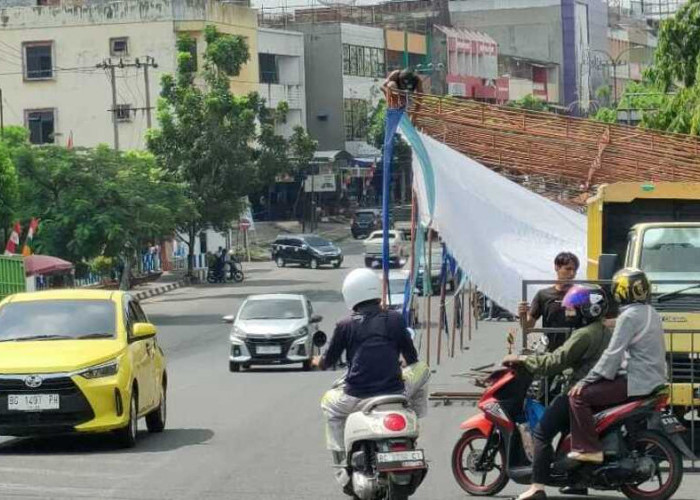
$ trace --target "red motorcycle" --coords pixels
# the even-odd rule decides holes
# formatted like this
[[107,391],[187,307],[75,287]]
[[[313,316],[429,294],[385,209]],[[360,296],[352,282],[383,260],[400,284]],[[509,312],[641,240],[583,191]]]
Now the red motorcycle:
[[[596,414],[596,427],[604,447],[605,462],[599,465],[581,463],[567,458],[571,443],[570,436],[562,437],[555,448],[555,456],[548,485],[556,487],[569,486],[602,490],[619,490],[630,499],[667,500],[675,493],[683,478],[683,456],[697,460],[680,435],[686,430],[673,414],[664,413],[668,399],[668,388],[663,386],[649,396],[632,400]],[[453,475],[462,489],[473,496],[490,496],[499,493],[511,479],[520,484],[531,484],[532,467],[526,448],[528,436],[524,438],[517,424],[526,421],[524,406],[533,379],[523,368],[516,365],[495,370],[484,382],[487,388],[477,406],[482,412],[463,422],[460,427],[464,432],[453,449],[452,460]]]

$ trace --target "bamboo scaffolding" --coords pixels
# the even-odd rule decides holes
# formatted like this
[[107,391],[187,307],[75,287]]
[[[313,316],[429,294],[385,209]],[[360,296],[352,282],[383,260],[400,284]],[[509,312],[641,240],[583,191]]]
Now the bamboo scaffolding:
[[[694,136],[656,132],[628,126],[608,124],[584,119],[502,107],[457,98],[423,95],[413,101],[415,107],[411,110],[417,127],[427,134],[493,169],[501,172],[550,198],[565,204],[581,205],[598,184],[624,181],[651,182],[666,181],[700,181],[699,139]],[[420,102],[420,108],[416,109],[415,102]],[[531,182],[538,190],[526,184]]]

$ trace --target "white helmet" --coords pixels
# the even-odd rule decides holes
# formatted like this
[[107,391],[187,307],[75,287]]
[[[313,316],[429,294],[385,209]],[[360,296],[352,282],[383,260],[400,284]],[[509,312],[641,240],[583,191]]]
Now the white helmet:
[[377,274],[368,269],[363,268],[356,269],[349,273],[345,279],[342,286],[342,294],[345,302],[348,308],[352,309],[359,304],[366,301],[381,299],[382,295],[382,291],[381,282]]

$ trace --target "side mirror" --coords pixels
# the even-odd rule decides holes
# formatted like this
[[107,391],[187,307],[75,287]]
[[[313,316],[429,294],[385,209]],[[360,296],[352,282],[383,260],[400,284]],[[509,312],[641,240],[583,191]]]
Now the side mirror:
[[313,314],[310,319],[310,323],[319,323],[323,320],[323,316],[317,314]]
[[326,343],[327,341],[327,337],[325,333],[321,331],[317,331],[313,336],[312,341],[314,346],[318,348],[319,348],[323,347]]
[[156,335],[156,328],[153,324],[149,323],[134,323],[132,331],[132,337],[135,339],[143,339],[153,337]]
[[222,319],[225,323],[229,323],[230,324],[234,323],[235,317],[234,315],[225,315],[227,316],[223,316]]
[[607,280],[612,279],[617,267],[617,262],[618,258],[617,254],[601,254],[598,259],[598,280]]

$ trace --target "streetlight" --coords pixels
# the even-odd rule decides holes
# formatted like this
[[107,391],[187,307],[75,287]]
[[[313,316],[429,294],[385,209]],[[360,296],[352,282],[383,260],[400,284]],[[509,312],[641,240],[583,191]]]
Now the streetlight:
[[613,104],[616,105],[617,103],[617,68],[620,64],[622,56],[633,50],[645,48],[645,46],[641,45],[633,45],[622,51],[615,57],[612,57],[609,52],[599,49],[589,49],[590,52],[597,52],[603,54],[608,57],[611,63],[613,70]]

